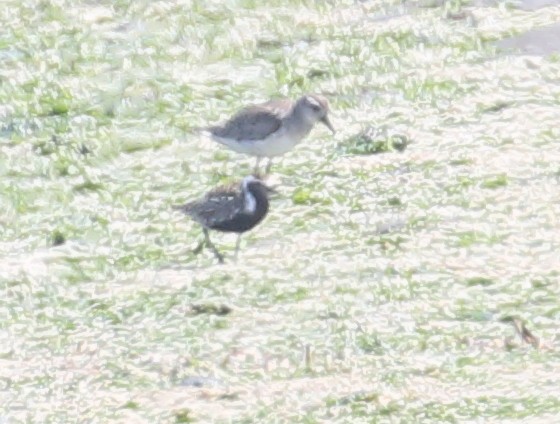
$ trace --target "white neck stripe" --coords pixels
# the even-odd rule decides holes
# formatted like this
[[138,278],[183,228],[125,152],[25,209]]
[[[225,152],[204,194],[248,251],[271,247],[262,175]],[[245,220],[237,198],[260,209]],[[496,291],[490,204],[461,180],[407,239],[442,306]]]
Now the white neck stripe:
[[255,197],[251,194],[249,190],[246,189],[244,193],[244,213],[252,215],[256,212],[256,208],[257,204]]

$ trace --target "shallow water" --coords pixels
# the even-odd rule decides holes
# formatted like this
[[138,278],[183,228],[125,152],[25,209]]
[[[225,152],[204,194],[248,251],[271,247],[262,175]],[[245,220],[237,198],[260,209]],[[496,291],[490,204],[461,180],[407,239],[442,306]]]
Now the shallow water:
[[[402,8],[400,2],[347,2],[254,1],[62,2],[9,1],[0,12],[0,82],[0,227],[1,354],[0,415],[11,422],[372,422],[444,422],[448,421],[545,422],[560,413],[558,359],[559,195],[559,66],[556,59],[496,53],[495,41],[559,21],[560,10],[478,6]],[[305,92],[319,92],[330,98],[335,137],[322,127],[275,165],[271,180],[280,192],[265,222],[244,239],[239,261],[218,265],[210,252],[193,255],[201,229],[170,207],[250,173],[255,160],[233,153],[198,136],[194,128],[217,122],[246,104],[282,95],[296,97]],[[349,143],[369,127],[383,127],[410,140],[406,150],[367,156]],[[519,316],[540,342],[539,349],[524,343],[504,317]],[[216,235],[214,242],[231,256],[235,238]],[[184,385],[193,380],[220,384]],[[223,305],[232,310],[227,315],[217,313]]]

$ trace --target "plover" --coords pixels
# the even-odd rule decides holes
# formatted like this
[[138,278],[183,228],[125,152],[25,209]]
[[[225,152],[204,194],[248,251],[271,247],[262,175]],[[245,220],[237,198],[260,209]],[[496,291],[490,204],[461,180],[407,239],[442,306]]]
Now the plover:
[[215,230],[223,232],[232,232],[238,234],[235,252],[236,258],[239,250],[242,233],[250,230],[262,221],[267,214],[269,209],[268,195],[275,190],[268,187],[257,177],[250,175],[244,178],[238,186],[219,187],[209,192],[200,200],[188,203],[182,206],[174,206],[174,209],[180,210],[189,216],[203,227],[204,239],[194,251],[200,251],[205,245],[211,249],[219,262],[223,264],[224,258],[211,241],[208,230]]
[[314,94],[306,94],[295,101],[288,99],[271,100],[265,103],[249,106],[243,109],[221,125],[213,126],[206,129],[212,139],[239,153],[257,156],[255,170],[257,174],[260,161],[265,157],[269,159],[265,173],[269,173],[272,162],[272,158],[286,153],[305,138],[317,122],[323,123],[334,133],[335,131],[328,117],[329,108],[327,99],[322,96]]

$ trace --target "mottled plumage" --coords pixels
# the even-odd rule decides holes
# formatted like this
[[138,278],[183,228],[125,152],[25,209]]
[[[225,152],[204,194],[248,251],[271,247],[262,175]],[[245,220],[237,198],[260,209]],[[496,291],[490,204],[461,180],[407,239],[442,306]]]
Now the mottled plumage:
[[208,129],[212,135],[219,138],[226,138],[238,141],[246,140],[253,141],[263,140],[271,134],[275,132],[280,128],[282,121],[279,115],[264,105],[258,105],[256,106],[251,106],[242,110],[231,119],[227,121],[221,126],[215,126]]
[[205,237],[205,243],[212,249],[219,261],[223,263],[223,257],[217,250],[210,240],[208,232],[209,229],[225,232],[239,233],[236,249],[236,255],[239,248],[240,236],[243,232],[248,231],[260,223],[267,214],[269,209],[268,192],[272,191],[262,181],[253,176],[246,176],[238,186],[220,187],[209,192],[201,199],[175,208],[190,216],[193,220],[202,225]]

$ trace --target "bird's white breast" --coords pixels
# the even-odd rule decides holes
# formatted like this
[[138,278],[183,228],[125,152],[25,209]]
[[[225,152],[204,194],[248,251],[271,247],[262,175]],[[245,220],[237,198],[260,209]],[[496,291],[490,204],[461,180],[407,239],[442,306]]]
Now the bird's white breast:
[[299,134],[294,134],[284,129],[280,129],[268,137],[262,140],[236,140],[213,136],[212,138],[216,141],[227,146],[231,149],[239,153],[262,157],[272,157],[282,155],[294,148],[304,137]]

